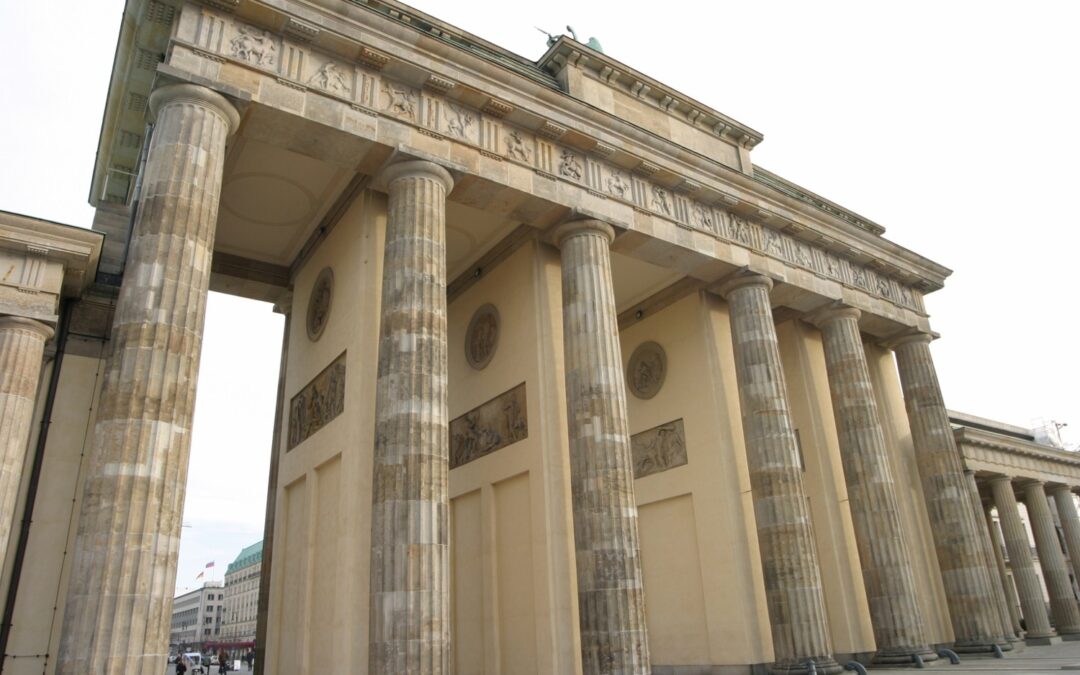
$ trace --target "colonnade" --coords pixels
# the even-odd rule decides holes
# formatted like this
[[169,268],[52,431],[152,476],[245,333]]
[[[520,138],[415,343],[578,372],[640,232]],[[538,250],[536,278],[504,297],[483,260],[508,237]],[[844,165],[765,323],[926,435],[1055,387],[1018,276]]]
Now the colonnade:
[[[112,336],[112,347],[79,523],[58,673],[164,672],[194,396],[226,139],[240,119],[230,102],[206,88],[175,84],[156,90],[149,103],[158,119],[145,166],[144,189]],[[446,201],[454,177],[429,160],[391,164],[384,176],[389,194],[377,384],[371,547],[370,673],[450,673],[447,357],[445,233]],[[554,233],[561,252],[566,393],[582,654],[586,673],[650,673],[650,667],[625,389],[610,263],[611,225],[588,219],[567,222]],[[728,303],[747,456],[777,672],[838,672],[826,616],[821,578],[770,300],[771,280],[741,272],[716,288]],[[900,520],[896,484],[868,370],[856,309],[836,305],[804,317],[821,330],[836,424],[879,663],[934,659],[916,593],[911,554]],[[912,333],[893,343],[958,651],[984,651],[1007,646],[1016,628],[1001,600],[1001,581],[952,435],[925,333]],[[1080,617],[1053,529],[1042,483],[1024,486],[1059,634],[1080,634]],[[1036,587],[1011,485],[1001,479],[992,483],[1031,636],[1053,636]],[[3,427],[25,437],[33,406],[22,401],[36,375],[28,369],[0,369],[0,411],[19,420]],[[0,319],[0,362],[39,361],[48,330]],[[1080,563],[1080,523],[1069,496],[1054,489],[1074,564]],[[21,442],[2,438],[5,457]]]
[[[980,533],[985,540],[991,567],[997,574],[995,601],[999,603],[1002,620],[1012,635],[1020,635],[1022,628],[1027,644],[1049,644],[1058,640],[1080,640],[1080,607],[1064,554],[1067,550],[1074,578],[1080,579],[1080,523],[1071,486],[1059,483],[1049,484],[1039,480],[996,474],[983,475],[982,482],[990,496],[985,500],[975,472],[969,472],[969,489],[974,507],[983,517],[985,525]],[[1019,507],[1021,500],[1025,506],[1031,531],[1031,538],[1024,526]],[[1009,584],[1002,547],[1007,551],[1013,584]],[[1056,509],[1064,537],[1059,538],[1053,513]],[[1036,570],[1036,564],[1041,571],[1046,591],[1045,595]],[[991,516],[995,508],[1000,524],[1000,531]],[[1038,562],[1032,554],[1031,539],[1034,539]]]

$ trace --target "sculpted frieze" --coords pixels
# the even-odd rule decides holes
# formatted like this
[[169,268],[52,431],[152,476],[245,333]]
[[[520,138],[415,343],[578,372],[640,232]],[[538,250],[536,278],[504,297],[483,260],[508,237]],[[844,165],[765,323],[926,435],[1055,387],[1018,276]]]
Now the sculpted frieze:
[[528,437],[526,387],[525,382],[451,421],[449,430],[450,440],[450,469],[456,468]]
[[682,418],[633,435],[631,439],[631,448],[634,467],[634,478],[638,479],[687,464],[687,456],[684,425]]
[[641,161],[631,174],[610,161],[618,149],[600,141],[585,155],[558,143],[563,127],[547,121],[540,129],[542,138],[506,120],[509,106],[493,99],[476,109],[454,100],[455,82],[440,76],[436,86],[426,86],[422,92],[386,76],[382,68],[391,58],[363,46],[356,62],[349,64],[329,58],[306,41],[279,36],[202,7],[194,32],[184,34],[194,47],[244,65],[275,72],[281,82],[349,101],[358,110],[395,119],[437,138],[470,145],[491,158],[524,165],[549,178],[581,185],[597,195],[626,202],[637,210],[757,251],[921,313],[922,308],[918,293],[888,277],[821,247],[733,212],[726,207],[739,203],[732,198],[724,203],[710,203],[690,196],[702,186],[685,178],[659,180],[666,172],[651,162]]
[[344,409],[346,370],[346,353],[344,352],[313,379],[290,400],[288,439],[287,449],[292,450],[340,415]]

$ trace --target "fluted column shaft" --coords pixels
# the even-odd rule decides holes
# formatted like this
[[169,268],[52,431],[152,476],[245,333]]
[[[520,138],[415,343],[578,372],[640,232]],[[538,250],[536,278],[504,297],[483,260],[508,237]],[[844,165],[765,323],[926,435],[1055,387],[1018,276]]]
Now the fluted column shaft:
[[979,535],[979,525],[972,510],[961,462],[929,349],[930,334],[917,334],[898,341],[894,346],[919,471],[931,526],[935,534],[935,545],[955,636],[954,648],[958,651],[987,651],[1000,639],[999,619],[993,605],[990,578],[983,559]]
[[381,320],[377,377],[370,578],[371,600],[369,670],[370,674],[448,674],[450,670],[450,601],[449,597],[447,333],[445,242],[445,202],[453,183],[450,173],[427,161],[408,161],[392,165],[386,170],[389,198],[382,285]]
[[1024,501],[1027,508],[1042,570],[1048,593],[1056,630],[1065,639],[1080,639],[1080,608],[1077,604],[1043,485],[1041,482],[1029,482],[1024,487]]
[[917,598],[911,560],[900,518],[898,500],[858,324],[860,310],[842,307],[828,309],[809,318],[822,332],[828,379],[852,517],[877,649],[875,663],[909,663],[913,654],[924,654],[924,661],[937,656],[929,647]]
[[[983,559],[989,574],[995,607],[998,613],[1001,626],[1001,635],[1005,637],[1007,643],[1014,635],[1006,598],[1000,577],[997,573],[989,530],[985,528],[980,528],[981,532],[980,542],[983,550]],[[983,516],[983,507],[975,472],[970,470],[965,470],[965,477],[968,485],[972,506],[976,516],[977,523],[982,522]]]
[[1056,485],[1051,488],[1050,492],[1055,501],[1065,538],[1070,560],[1075,578],[1080,580],[1080,522],[1073,494],[1069,486],[1063,485]]
[[195,85],[171,85],[154,91],[149,104],[157,119],[144,170],[141,199],[111,333],[111,348],[96,420],[93,450],[85,482],[58,664],[59,674],[159,673],[165,671],[196,386],[226,139],[239,122],[237,111],[220,95]]
[[1020,623],[1020,614],[1017,604],[1017,597],[1009,584],[1003,555],[1001,547],[1005,544],[998,535],[998,529],[995,525],[992,514],[993,505],[991,504],[984,509],[984,516],[990,537],[990,542],[995,564],[997,568],[997,577],[1003,592],[1003,596],[1010,618],[1013,636],[1022,636],[1023,630]]
[[729,309],[744,436],[775,656],[774,673],[806,673],[806,661],[814,659],[819,673],[841,672],[834,659],[824,604],[821,576],[794,431],[769,297],[772,281],[758,274],[735,277],[721,288]]
[[46,340],[54,333],[52,327],[38,321],[14,316],[0,316],[0,561],[7,550],[13,523],[17,497],[27,451]]
[[562,225],[555,234],[561,251],[565,380],[568,417],[572,495],[583,670],[586,674],[645,675],[651,673],[646,627],[637,514],[622,361],[612,280],[609,247],[615,233],[609,225],[595,220],[576,220]]
[[993,497],[998,513],[1009,556],[1009,561],[1018,592],[1025,623],[1027,640],[1044,640],[1056,634],[1051,628],[1041,586],[1035,573],[1028,537],[1021,520],[1016,499],[1011,482],[1007,477],[997,477],[990,481]]

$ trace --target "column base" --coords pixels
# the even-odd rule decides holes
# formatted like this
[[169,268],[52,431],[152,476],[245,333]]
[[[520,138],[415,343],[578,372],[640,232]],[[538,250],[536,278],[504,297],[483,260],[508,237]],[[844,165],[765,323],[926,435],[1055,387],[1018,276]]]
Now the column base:
[[815,668],[815,672],[819,675],[837,675],[843,672],[843,667],[831,656],[824,657],[809,657],[804,661],[800,663],[778,664],[773,664],[770,671],[774,675],[807,675],[811,672],[806,661],[813,661]]
[[920,646],[922,647],[898,648],[886,650],[880,650],[873,655],[871,662],[874,665],[915,665],[916,663],[913,657],[917,654],[925,664],[939,659],[939,655],[928,646]]
[[1059,630],[1059,635],[1063,641],[1080,641],[1080,631],[1071,631],[1067,632]]
[[1056,634],[1040,635],[1032,635],[1030,634],[1025,637],[1025,644],[1029,646],[1047,646],[1062,643],[1062,638]]
[[988,654],[993,653],[995,645],[1005,651],[1009,642],[1003,637],[993,640],[965,643],[955,643],[950,647],[946,647],[960,654]]

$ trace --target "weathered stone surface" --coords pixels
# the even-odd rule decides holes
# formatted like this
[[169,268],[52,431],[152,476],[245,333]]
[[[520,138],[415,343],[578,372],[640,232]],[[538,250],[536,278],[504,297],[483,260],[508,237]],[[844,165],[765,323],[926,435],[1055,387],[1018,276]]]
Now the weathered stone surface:
[[990,483],[994,501],[997,508],[1002,530],[1009,556],[1009,561],[1018,592],[1026,629],[1027,640],[1042,641],[1056,635],[1055,631],[1051,628],[1040,584],[1035,572],[1027,535],[1021,520],[1016,499],[1010,479],[1004,476],[992,478]]
[[920,333],[904,337],[893,344],[930,522],[935,534],[935,545],[955,636],[954,648],[958,651],[989,651],[1000,639],[1000,623],[994,608],[989,574],[984,563],[978,535],[979,527],[972,509],[960,459],[929,349],[930,334]]
[[1074,496],[1069,486],[1058,484],[1050,487],[1050,493],[1054,499],[1062,526],[1072,568],[1076,579],[1080,579],[1080,517],[1077,512]]
[[1075,598],[1056,529],[1042,483],[1037,481],[1024,484],[1024,501],[1028,512],[1046,587],[1049,595],[1050,604],[1056,630],[1065,639],[1080,639],[1080,609]]
[[[1015,638],[1009,613],[1006,604],[1005,596],[997,570],[991,549],[992,545],[987,528],[980,528],[980,543],[982,550],[983,560],[990,577],[991,589],[996,612],[997,611],[1001,627],[1001,634],[1004,638],[1003,649],[1011,647],[1011,640]],[[969,488],[969,494],[972,506],[976,516],[977,524],[983,521],[983,512],[982,503],[974,471],[965,470],[965,478]]]
[[818,673],[838,673],[842,670],[833,657],[825,610],[820,570],[804,488],[796,439],[788,405],[786,387],[769,298],[772,281],[758,274],[734,277],[719,290],[728,302],[742,417],[758,537],[774,647],[774,673],[806,673],[806,662],[813,659]]
[[610,226],[597,220],[581,220],[563,224],[555,235],[561,250],[566,393],[571,461],[571,477],[583,671],[589,675],[648,675],[650,671],[633,472],[621,354],[612,282],[609,246],[615,234]]
[[12,527],[17,495],[26,457],[36,397],[40,377],[45,341],[54,334],[51,327],[38,321],[12,316],[0,316],[0,555],[7,551]]
[[429,161],[407,161],[391,165],[386,171],[389,205],[384,257],[376,407],[370,578],[371,598],[369,670],[370,674],[450,674],[450,634],[448,485],[447,332],[445,235],[445,201],[453,182],[448,172]]
[[450,424],[450,469],[456,468],[528,437],[527,402],[526,383],[521,384],[455,419]]
[[874,663],[910,663],[914,654],[921,654],[924,661],[937,659],[936,653],[929,647],[917,598],[910,554],[901,521],[897,495],[858,324],[859,309],[838,307],[816,313],[810,320],[822,330],[829,385],[852,517],[877,650]]
[[172,85],[156,90],[149,101],[157,120],[144,172],[142,197],[114,321],[111,350],[96,422],[93,450],[85,483],[57,672],[70,675],[165,672],[166,660],[197,377],[226,139],[239,122],[238,113],[221,95],[194,85]]

